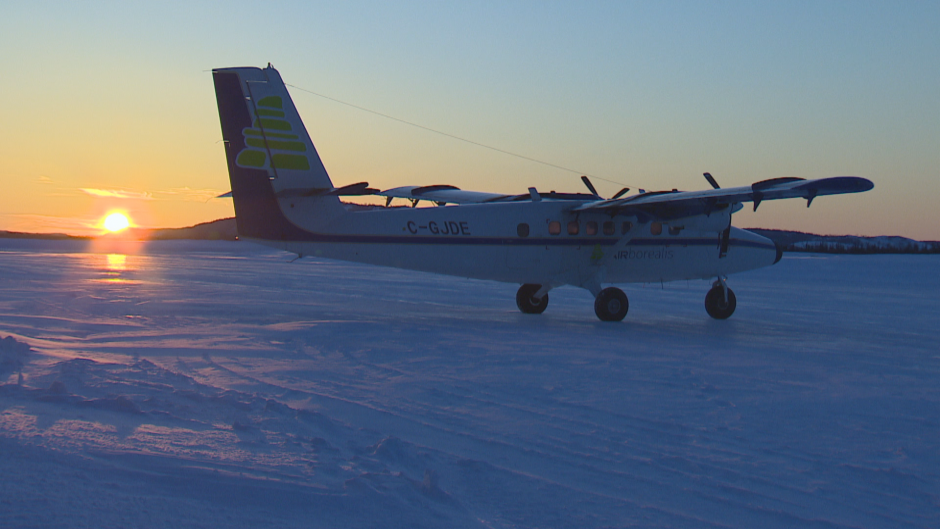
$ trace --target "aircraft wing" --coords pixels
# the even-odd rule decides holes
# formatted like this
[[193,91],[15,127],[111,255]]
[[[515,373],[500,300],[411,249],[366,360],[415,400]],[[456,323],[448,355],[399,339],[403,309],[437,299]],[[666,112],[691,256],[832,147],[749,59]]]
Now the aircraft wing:
[[572,209],[572,211],[621,210],[631,210],[643,212],[662,218],[674,218],[703,213],[707,214],[716,209],[720,209],[726,206],[746,202],[753,202],[755,211],[763,200],[771,200],[793,198],[807,198],[807,207],[818,196],[870,191],[874,186],[872,182],[864,178],[848,176],[827,178],[808,180],[794,177],[778,178],[756,182],[750,186],[683,192],[674,190],[639,194],[624,198],[602,200],[586,203]]
[[507,197],[507,195],[463,190],[451,185],[432,185],[430,186],[405,186],[379,192],[375,195],[391,198],[401,198],[413,200],[425,200],[442,203],[464,204],[490,202]]

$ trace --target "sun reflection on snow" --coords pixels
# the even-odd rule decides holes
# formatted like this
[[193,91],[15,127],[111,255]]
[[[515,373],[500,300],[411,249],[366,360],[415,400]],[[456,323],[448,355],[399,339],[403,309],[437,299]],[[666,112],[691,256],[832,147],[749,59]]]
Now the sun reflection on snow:
[[96,281],[116,284],[118,283],[123,284],[137,283],[138,282],[128,278],[128,272],[134,272],[133,268],[128,261],[127,255],[119,253],[109,253],[104,255],[98,254],[98,258],[103,260],[103,262],[99,261],[97,267],[101,273],[101,277]]
[[112,271],[121,272],[126,270],[126,255],[122,254],[107,254],[106,259],[107,257],[107,270]]

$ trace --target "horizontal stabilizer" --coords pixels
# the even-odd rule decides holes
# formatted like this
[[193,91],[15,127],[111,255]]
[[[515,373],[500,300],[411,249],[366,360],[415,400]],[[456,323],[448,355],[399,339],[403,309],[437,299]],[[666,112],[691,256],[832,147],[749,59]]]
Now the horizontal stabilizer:
[[367,182],[360,182],[358,183],[352,184],[338,188],[333,189],[325,193],[326,195],[341,196],[361,196],[378,194],[379,189],[369,188]]
[[277,192],[276,196],[280,198],[303,197],[330,196],[357,196],[374,195],[378,193],[378,189],[369,188],[367,182],[361,182],[337,188],[297,188],[287,189]]

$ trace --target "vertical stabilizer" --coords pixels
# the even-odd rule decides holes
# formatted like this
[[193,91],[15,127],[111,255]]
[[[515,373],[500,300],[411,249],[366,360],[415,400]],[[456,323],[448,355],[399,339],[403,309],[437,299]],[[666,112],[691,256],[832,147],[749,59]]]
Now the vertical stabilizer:
[[[278,72],[270,65],[264,69],[251,67],[214,69],[213,75],[239,234],[245,237],[260,239],[289,240],[298,228],[283,216],[277,196],[281,192],[296,191],[327,190],[334,188],[329,177]],[[336,196],[320,196],[311,206],[325,214],[335,214],[343,209]]]

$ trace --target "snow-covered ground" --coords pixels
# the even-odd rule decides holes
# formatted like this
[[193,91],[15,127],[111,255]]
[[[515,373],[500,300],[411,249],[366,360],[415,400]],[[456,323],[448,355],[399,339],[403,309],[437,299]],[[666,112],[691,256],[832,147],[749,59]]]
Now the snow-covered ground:
[[789,255],[775,267],[731,277],[739,308],[729,321],[713,321],[703,311],[708,282],[626,286],[632,307],[624,323],[600,323],[588,292],[567,288],[552,291],[550,307],[542,316],[523,315],[514,307],[515,286],[313,259],[288,262],[292,256],[245,243],[173,241],[138,247],[89,247],[82,242],[0,241],[0,339],[0,392],[0,527],[940,527],[940,256],[851,256]]

